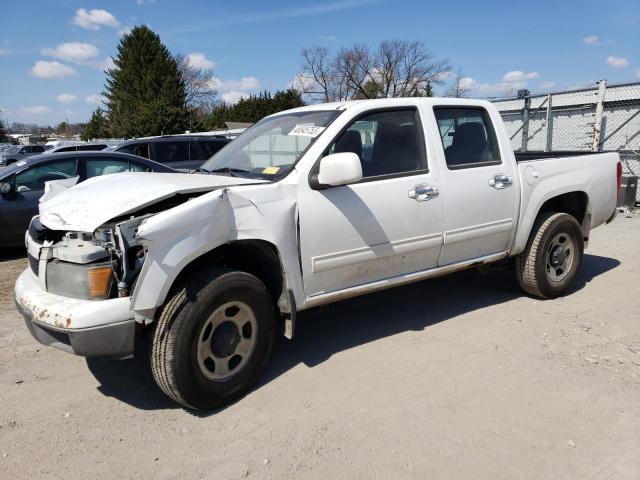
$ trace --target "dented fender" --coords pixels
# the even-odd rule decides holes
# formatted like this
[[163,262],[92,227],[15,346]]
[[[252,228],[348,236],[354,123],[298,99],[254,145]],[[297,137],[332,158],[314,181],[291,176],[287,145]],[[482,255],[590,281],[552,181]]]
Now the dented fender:
[[241,240],[261,240],[275,245],[281,262],[287,288],[292,291],[296,304],[301,305],[304,301],[297,243],[297,210],[295,185],[280,182],[272,185],[249,185],[224,188],[210,192],[147,219],[138,228],[137,237],[147,250],[146,258],[132,295],[131,308],[139,315],[152,320],[157,308],[163,304],[172,285],[182,270],[196,259],[222,245]]

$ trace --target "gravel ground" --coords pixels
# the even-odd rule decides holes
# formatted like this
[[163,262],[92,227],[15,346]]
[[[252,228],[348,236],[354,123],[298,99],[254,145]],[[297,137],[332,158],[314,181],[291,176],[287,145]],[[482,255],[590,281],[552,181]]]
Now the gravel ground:
[[0,265],[0,479],[37,478],[173,478],[177,479],[286,478],[593,479],[640,479],[640,218],[618,218],[613,224],[594,230],[580,278],[569,296],[552,301],[539,301],[522,295],[511,272],[465,272],[336,304],[301,315],[294,342],[279,340],[265,378],[249,395],[217,413],[197,414],[180,409],[164,398],[153,382],[144,355],[124,362],[88,361],[36,344],[14,308],[11,287],[26,262],[17,251],[5,255]]

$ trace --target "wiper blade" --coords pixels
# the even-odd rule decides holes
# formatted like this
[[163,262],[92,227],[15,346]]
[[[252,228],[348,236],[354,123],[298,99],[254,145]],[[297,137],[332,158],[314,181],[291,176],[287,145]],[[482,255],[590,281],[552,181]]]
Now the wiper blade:
[[220,167],[222,168],[218,168],[210,170],[204,170],[205,172],[212,173],[227,173],[234,177],[243,176],[238,174],[247,173],[252,173],[248,170],[243,169],[228,167]]

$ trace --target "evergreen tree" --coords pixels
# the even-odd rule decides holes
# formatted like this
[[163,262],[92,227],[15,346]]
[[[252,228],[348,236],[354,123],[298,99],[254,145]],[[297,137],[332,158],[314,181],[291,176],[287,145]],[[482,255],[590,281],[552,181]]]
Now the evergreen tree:
[[241,98],[235,105],[229,105],[223,102],[217,106],[207,120],[207,124],[210,129],[222,129],[226,121],[245,122],[249,122],[254,123],[266,116],[285,110],[302,106],[304,103],[299,92],[293,88],[285,91],[277,91],[272,97],[271,93],[266,91],[256,96],[250,96],[247,98]]
[[98,108],[92,112],[91,118],[85,127],[81,137],[85,141],[93,139],[104,138],[108,138],[110,134],[108,123],[104,110]]
[[5,140],[6,134],[6,132],[3,121],[0,118],[0,142],[3,142],[7,140]]
[[113,136],[126,138],[176,133],[182,132],[188,128],[189,116],[185,105],[186,101],[185,85],[175,60],[157,34],[145,26],[137,26],[121,38],[114,61],[114,68],[106,70],[106,82],[104,95],[107,99],[108,121]]

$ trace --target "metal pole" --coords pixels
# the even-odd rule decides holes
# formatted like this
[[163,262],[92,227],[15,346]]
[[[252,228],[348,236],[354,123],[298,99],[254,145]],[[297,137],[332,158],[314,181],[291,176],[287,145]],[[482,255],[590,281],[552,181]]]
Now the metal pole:
[[599,85],[598,96],[596,104],[595,119],[594,125],[593,136],[592,151],[596,152],[600,150],[600,143],[602,122],[606,87],[606,80],[600,80]]
[[522,141],[521,152],[525,152],[527,151],[529,123],[529,111],[531,102],[531,98],[527,95],[524,99],[523,118]]
[[552,104],[552,95],[548,93],[547,100],[546,125],[546,146],[545,151],[548,152],[552,151],[553,147],[553,127]]

